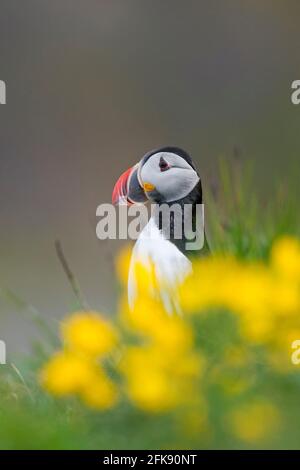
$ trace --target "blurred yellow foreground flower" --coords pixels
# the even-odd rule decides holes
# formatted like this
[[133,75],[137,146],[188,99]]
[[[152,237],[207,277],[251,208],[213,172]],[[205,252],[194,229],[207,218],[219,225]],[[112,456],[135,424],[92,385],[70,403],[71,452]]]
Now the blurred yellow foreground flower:
[[285,237],[278,240],[273,246],[269,265],[254,261],[245,262],[231,257],[217,256],[199,260],[195,262],[193,274],[186,281],[180,289],[181,303],[185,312],[200,313],[212,307],[224,308],[238,315],[240,327],[245,339],[251,342],[264,343],[273,342],[284,334],[300,326],[300,245],[298,241],[290,237]]
[[300,279],[300,242],[296,239],[289,236],[285,236],[277,241],[274,245],[272,249],[272,263],[275,269],[282,275],[286,275],[292,278]]
[[62,351],[57,353],[52,357],[44,368],[41,375],[41,379],[44,386],[48,391],[56,395],[65,395],[77,392],[79,390],[87,383],[91,383],[96,375],[95,368],[85,359],[79,356],[74,355],[69,352]]
[[61,328],[62,336],[68,349],[96,357],[109,353],[115,347],[117,340],[116,332],[112,325],[105,320],[96,312],[76,312],[72,316],[62,323]]
[[102,364],[96,361],[103,358],[107,354],[112,351],[116,344],[116,333],[113,327],[96,312],[76,312],[64,321],[61,328],[65,349],[55,354],[44,367],[41,373],[41,383],[48,392],[58,396],[64,396],[73,394],[79,396],[89,407],[100,409],[104,409],[109,408],[115,404],[117,400],[117,388],[105,373]]
[[[221,425],[230,428],[231,435],[246,443],[257,443],[276,432],[280,422],[277,406],[256,391],[265,366],[269,374],[273,372],[285,374],[295,369],[290,360],[292,342],[300,337],[300,243],[292,237],[282,237],[274,243],[268,261],[244,261],[231,256],[218,255],[195,260],[193,273],[182,285],[177,293],[183,312],[182,316],[166,311],[160,296],[163,286],[157,284],[153,267],[136,266],[138,294],[133,309],[129,309],[124,295],[120,304],[118,327],[105,319],[98,312],[77,312],[63,322],[61,331],[64,349],[49,359],[41,374],[42,385],[55,396],[76,395],[88,406],[101,410],[112,407],[122,400],[147,413],[167,413],[180,411],[182,416],[197,416],[197,431],[212,435],[214,430],[209,422],[210,416]],[[129,253],[125,248],[117,264],[120,281],[124,285],[127,278]],[[110,367],[114,373],[114,381],[108,377],[106,360],[110,356]],[[210,400],[216,400],[216,411]]]

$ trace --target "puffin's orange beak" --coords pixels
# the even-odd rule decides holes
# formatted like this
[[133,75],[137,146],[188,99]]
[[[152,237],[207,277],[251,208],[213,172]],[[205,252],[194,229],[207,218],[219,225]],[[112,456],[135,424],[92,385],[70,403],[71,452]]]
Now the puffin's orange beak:
[[123,173],[119,178],[116,183],[113,190],[112,197],[112,203],[115,205],[124,205],[122,204],[129,205],[133,203],[133,202],[128,199],[129,185],[128,186],[130,176],[134,167],[130,168]]
[[143,188],[139,182],[138,176],[138,172],[139,164],[137,164],[127,170],[120,176],[115,185],[113,190],[112,197],[112,203],[115,205],[130,205],[136,203],[144,203],[148,200],[145,193],[145,188]]

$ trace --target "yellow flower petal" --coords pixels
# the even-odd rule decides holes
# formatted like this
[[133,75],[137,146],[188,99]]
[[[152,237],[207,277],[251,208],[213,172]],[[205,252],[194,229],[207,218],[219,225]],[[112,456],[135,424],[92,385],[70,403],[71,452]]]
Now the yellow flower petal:
[[62,336],[68,349],[80,353],[92,356],[99,357],[112,351],[116,344],[117,340],[117,336],[115,330],[112,325],[96,312],[90,311],[92,312],[77,312],[72,315],[63,322],[61,326]]

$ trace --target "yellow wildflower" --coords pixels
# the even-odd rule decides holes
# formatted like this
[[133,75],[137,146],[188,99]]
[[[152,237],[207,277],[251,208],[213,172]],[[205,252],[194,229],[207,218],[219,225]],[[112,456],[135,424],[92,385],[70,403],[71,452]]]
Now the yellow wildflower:
[[274,268],[280,272],[280,273],[289,277],[296,277],[300,282],[300,245],[299,241],[295,238],[289,236],[285,236],[274,243],[272,250],[271,257],[271,261]]
[[127,392],[130,398],[139,407],[147,411],[164,411],[175,407],[192,399],[192,395],[196,396],[195,385],[195,380],[199,378],[203,369],[203,361],[195,354],[191,352],[183,354],[178,353],[176,349],[172,351],[164,351],[160,345],[154,344],[129,347],[124,355],[119,368],[126,379]]
[[91,383],[86,383],[81,389],[79,395],[80,397],[89,407],[102,410],[112,408],[116,404],[118,397],[117,389],[114,383],[100,370],[98,370],[96,375]]
[[126,245],[119,253],[116,259],[115,263],[116,267],[116,271],[118,278],[122,285],[127,286],[128,279],[128,275],[132,250],[130,246]]
[[155,342],[160,344],[162,349],[176,349],[178,353],[191,347],[193,343],[193,335],[190,326],[181,318],[175,315],[171,315],[167,314],[161,302],[146,296],[139,296],[132,311],[125,308],[122,313],[122,319],[126,326],[137,333],[150,339]]
[[139,369],[135,378],[132,376],[128,383],[128,394],[137,406],[147,411],[154,412],[159,412],[169,410],[178,404],[177,390],[171,389],[167,376],[161,370],[157,370],[154,368],[149,369]]
[[95,357],[99,357],[108,353],[111,352],[115,345],[117,336],[115,331],[111,324],[106,321],[101,315],[96,312],[91,311],[89,312],[77,312],[70,316],[61,326],[62,335],[67,347],[71,350],[91,356]]
[[277,314],[282,316],[286,316],[290,314],[294,314],[298,315],[300,308],[300,290],[298,284],[293,279],[279,278],[274,288],[272,299],[273,307]]
[[79,356],[74,355],[69,352],[62,351],[55,354],[44,367],[41,373],[41,383],[49,392],[55,395],[65,395],[74,393],[87,383],[90,383],[95,374],[94,366],[90,364],[90,362]]

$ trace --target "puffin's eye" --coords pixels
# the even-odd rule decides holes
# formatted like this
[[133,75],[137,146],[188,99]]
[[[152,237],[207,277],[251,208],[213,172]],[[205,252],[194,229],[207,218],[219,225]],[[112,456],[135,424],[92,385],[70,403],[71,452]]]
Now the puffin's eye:
[[163,157],[160,158],[159,167],[161,172],[166,171],[170,168],[169,164],[165,161]]

